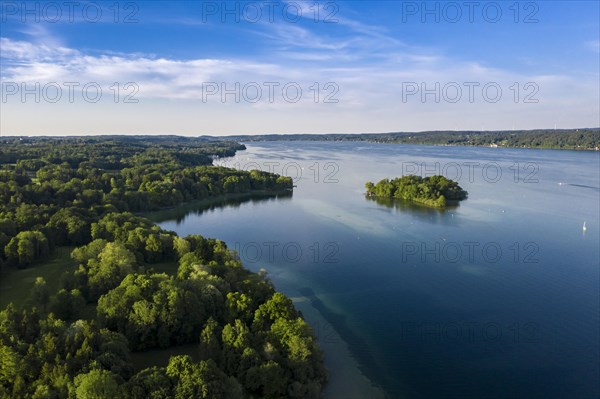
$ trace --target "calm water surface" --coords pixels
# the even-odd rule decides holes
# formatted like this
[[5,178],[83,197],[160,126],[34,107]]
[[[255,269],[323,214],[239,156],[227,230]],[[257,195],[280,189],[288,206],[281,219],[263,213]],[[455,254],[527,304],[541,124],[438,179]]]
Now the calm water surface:
[[[277,288],[320,317],[307,319],[314,324],[330,365],[336,364],[337,347],[348,348],[363,374],[392,398],[496,397],[549,398],[586,398],[599,397],[600,153],[564,151],[388,145],[354,143],[273,142],[248,144],[248,149],[217,163],[240,168],[270,170],[296,178],[297,187],[291,197],[254,200],[205,209],[159,215],[161,227],[183,234],[198,234],[220,238],[239,251],[246,266],[252,270],[267,269]],[[470,194],[457,208],[442,212],[400,203],[379,203],[364,197],[364,182],[411,173],[426,176],[440,172],[459,182]],[[325,392],[329,398],[348,397],[341,372],[334,366],[331,372],[332,387]]]

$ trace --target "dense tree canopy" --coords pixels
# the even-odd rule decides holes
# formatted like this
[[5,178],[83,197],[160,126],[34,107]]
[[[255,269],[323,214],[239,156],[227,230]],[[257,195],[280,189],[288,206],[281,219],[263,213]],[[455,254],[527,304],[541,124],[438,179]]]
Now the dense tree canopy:
[[450,202],[456,202],[467,198],[467,192],[460,187],[457,183],[444,177],[439,175],[422,178],[418,176],[410,175],[390,180],[384,179],[375,184],[371,182],[367,182],[365,186],[368,196],[382,198],[393,198],[411,201],[429,206],[440,208],[444,207]]
[[[46,138],[4,139],[0,151],[0,261],[24,268],[47,255],[55,245],[83,245],[97,238],[125,241],[121,235],[128,233],[131,247],[144,241],[144,247],[130,248],[145,261],[160,261],[171,255],[164,252],[172,239],[150,228],[150,223],[132,219],[130,214],[119,215],[123,212],[149,211],[179,205],[185,202],[219,197],[228,194],[290,190],[293,186],[290,178],[259,171],[240,171],[228,168],[211,166],[213,157],[234,155],[235,151],[244,147],[236,143],[172,137],[117,137],[97,138]],[[131,234],[129,222],[144,229]],[[112,213],[109,219],[103,217]]]
[[[35,262],[43,262],[56,246],[77,246],[70,254],[77,268],[65,271],[54,292],[45,278],[37,277],[25,304],[20,310],[11,305],[0,312],[0,397],[21,398],[318,398],[326,379],[322,355],[312,331],[288,298],[276,292],[266,276],[249,272],[222,241],[195,235],[180,237],[131,212],[145,211],[174,206],[189,201],[240,193],[291,190],[291,179],[259,171],[244,172],[210,165],[213,157],[233,155],[242,145],[200,139],[113,137],[101,138],[7,140],[0,149],[0,262],[10,273],[14,267],[35,267]],[[184,344],[196,346],[197,359],[187,355],[173,356],[167,364],[157,364],[135,371],[129,352],[171,347]],[[153,267],[157,264],[173,264],[177,271],[171,274],[154,272]]]

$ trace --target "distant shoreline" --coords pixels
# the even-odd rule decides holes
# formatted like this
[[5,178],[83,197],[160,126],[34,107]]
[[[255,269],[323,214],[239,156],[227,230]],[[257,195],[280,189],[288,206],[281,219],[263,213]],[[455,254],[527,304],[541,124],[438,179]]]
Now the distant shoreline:
[[234,141],[239,142],[270,142],[279,141],[334,142],[362,142],[388,144],[408,144],[438,146],[467,147],[511,148],[520,149],[545,149],[583,151],[600,151],[600,127],[588,128],[515,130],[465,131],[430,131],[408,132],[366,133],[283,134],[226,135],[220,136],[203,135],[185,136],[174,134],[109,134],[48,136],[43,134],[31,136],[26,135],[0,136],[0,142],[6,142],[25,139],[92,138],[97,137],[119,139],[126,138],[131,141],[142,140],[147,137],[176,139],[193,137],[201,141],[212,142]]
[[546,129],[519,131],[437,131],[415,132],[372,133],[356,134],[276,134],[254,135],[237,135],[218,137],[210,137],[210,139],[227,139],[242,142],[290,141],[337,142],[362,142],[386,144],[407,144],[440,146],[538,149],[572,150],[577,151],[600,151],[600,128],[583,128],[579,129],[566,129],[560,130]]

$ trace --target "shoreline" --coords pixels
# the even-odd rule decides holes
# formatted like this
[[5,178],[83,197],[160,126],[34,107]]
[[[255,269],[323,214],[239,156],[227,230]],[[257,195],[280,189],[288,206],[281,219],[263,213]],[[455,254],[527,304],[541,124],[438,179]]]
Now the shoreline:
[[216,197],[212,197],[184,202],[178,205],[164,208],[152,211],[136,212],[134,214],[145,218],[156,224],[172,220],[179,221],[184,217],[191,212],[202,211],[209,209],[214,206],[224,207],[225,206],[240,204],[248,201],[257,200],[266,200],[286,198],[293,196],[293,190],[281,190],[277,191],[257,190],[244,193],[236,193],[224,194]]
[[488,145],[447,144],[421,143],[394,142],[369,140],[334,140],[302,139],[291,139],[285,140],[283,139],[245,140],[239,139],[238,142],[245,144],[284,142],[303,142],[348,143],[374,144],[381,145],[399,145],[420,146],[443,147],[454,147],[477,148],[510,149],[525,150],[529,149],[534,150],[572,151],[577,152],[600,152],[600,147],[596,148],[556,147],[540,147],[518,146],[508,146],[500,145],[496,146]]
[[315,331],[319,345],[324,354],[324,362],[328,372],[328,381],[322,392],[322,399],[386,399],[387,396],[384,391],[370,380],[362,371],[347,343],[327,320],[310,302],[309,298],[303,296],[299,297],[291,297],[295,307],[302,312],[303,318]]

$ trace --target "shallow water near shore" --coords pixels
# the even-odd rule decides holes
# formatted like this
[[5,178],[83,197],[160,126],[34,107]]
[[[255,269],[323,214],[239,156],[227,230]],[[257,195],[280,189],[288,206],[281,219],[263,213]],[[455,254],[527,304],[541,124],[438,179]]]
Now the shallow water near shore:
[[[244,198],[212,207],[189,208],[154,214],[160,225],[181,235],[198,234],[221,239],[238,252],[245,266],[252,270],[266,269],[277,289],[291,297],[318,335],[330,373],[330,383],[325,392],[326,398],[403,397],[419,398],[436,397],[526,397],[530,398],[599,397],[599,287],[600,153],[592,152],[349,143],[275,142],[247,144],[248,149],[216,163],[226,166],[271,171],[295,177],[294,195],[269,198]],[[364,182],[407,174],[430,175],[440,173],[456,181],[470,194],[460,205],[443,211],[399,203],[381,204],[364,197]]]

